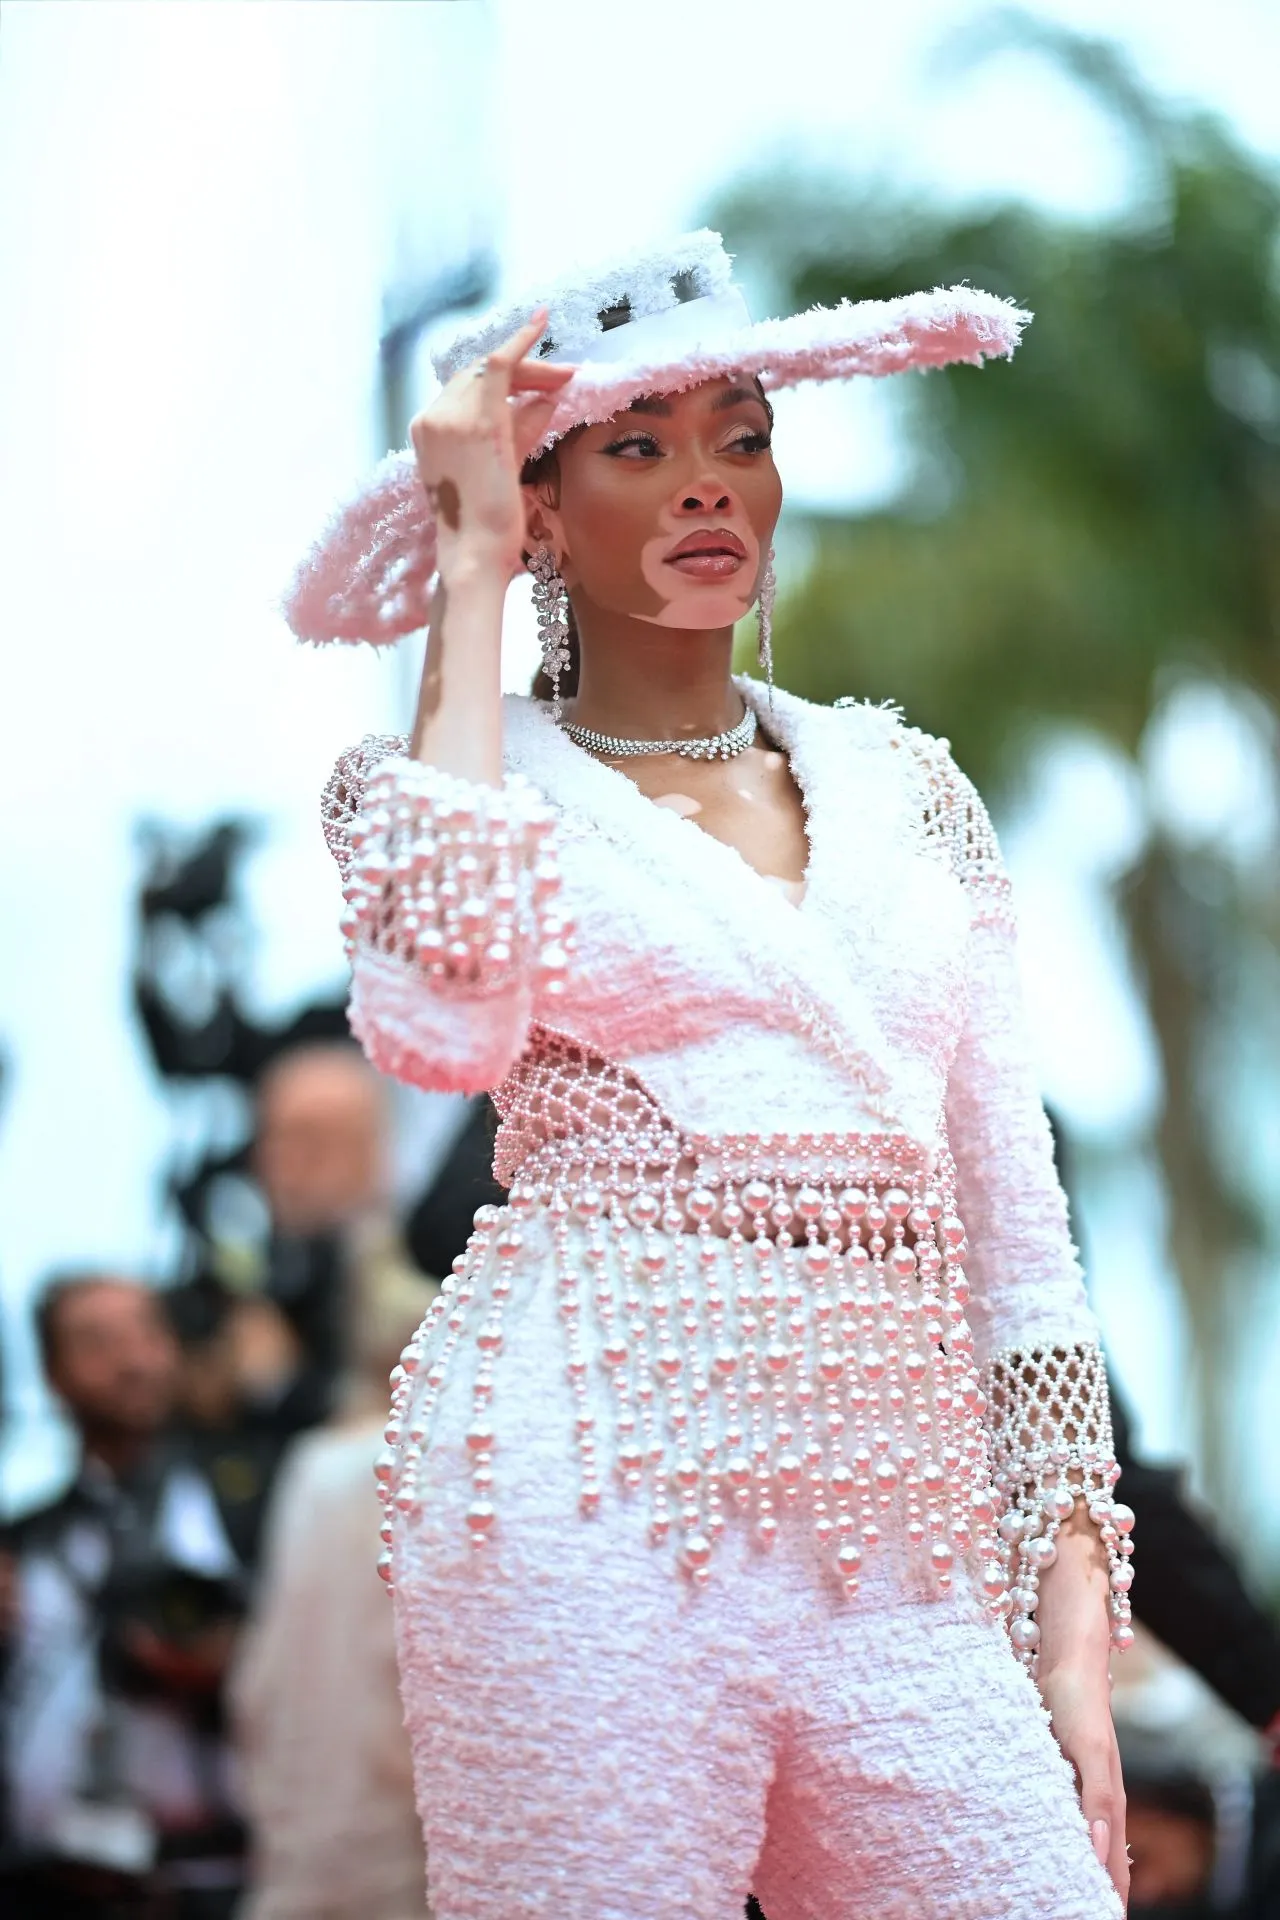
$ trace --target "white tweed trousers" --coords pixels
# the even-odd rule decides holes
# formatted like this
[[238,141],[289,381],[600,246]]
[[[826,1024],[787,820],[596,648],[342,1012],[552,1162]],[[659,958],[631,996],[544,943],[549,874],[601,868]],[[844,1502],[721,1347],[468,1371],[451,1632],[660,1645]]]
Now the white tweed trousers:
[[939,1600],[918,1592],[894,1537],[868,1558],[861,1591],[852,1603],[832,1590],[806,1520],[788,1513],[767,1557],[731,1522],[701,1591],[673,1571],[671,1552],[648,1546],[643,1517],[611,1486],[597,1518],[579,1518],[570,1397],[551,1286],[530,1286],[513,1305],[493,1404],[496,1535],[479,1553],[469,1546],[463,1516],[472,1494],[463,1441],[472,1403],[464,1370],[445,1385],[423,1470],[424,1504],[397,1524],[394,1598],[401,1677],[435,1920],[740,1920],[751,1889],[770,1920],[1119,1920],[1121,1904],[1093,1852],[1068,1769],[1035,1690],[958,1567],[954,1591]]

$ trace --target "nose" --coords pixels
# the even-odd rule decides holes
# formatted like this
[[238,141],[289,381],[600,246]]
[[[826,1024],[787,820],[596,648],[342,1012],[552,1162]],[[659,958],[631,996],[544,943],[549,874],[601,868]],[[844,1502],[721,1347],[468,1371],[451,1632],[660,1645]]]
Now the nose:
[[731,512],[733,505],[733,497],[719,483],[708,483],[683,490],[676,510],[683,515],[694,515],[714,512],[721,513]]

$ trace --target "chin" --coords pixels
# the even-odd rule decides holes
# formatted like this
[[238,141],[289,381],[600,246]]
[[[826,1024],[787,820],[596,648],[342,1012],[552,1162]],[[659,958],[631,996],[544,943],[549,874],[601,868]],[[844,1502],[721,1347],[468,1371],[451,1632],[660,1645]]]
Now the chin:
[[660,614],[651,617],[652,623],[664,627],[697,630],[711,630],[734,624],[748,613],[753,603],[754,596],[745,597],[740,589],[717,585],[698,588],[681,594],[665,606]]

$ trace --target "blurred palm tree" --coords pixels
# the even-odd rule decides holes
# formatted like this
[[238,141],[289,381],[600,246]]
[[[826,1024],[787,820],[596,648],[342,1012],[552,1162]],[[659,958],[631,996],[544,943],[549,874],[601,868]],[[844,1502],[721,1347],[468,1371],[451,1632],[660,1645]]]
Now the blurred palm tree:
[[[1037,317],[1014,363],[980,377],[962,368],[895,385],[915,471],[903,495],[881,512],[811,520],[812,565],[780,606],[774,637],[782,679],[817,700],[853,691],[901,702],[912,721],[949,736],[961,763],[995,798],[1025,767],[1036,735],[1055,722],[1094,729],[1138,765],[1154,719],[1175,685],[1195,676],[1225,685],[1269,730],[1275,791],[1280,789],[1280,179],[1212,116],[1158,103],[1112,47],[1005,12],[983,21],[961,58],[1028,46],[1069,73],[1127,137],[1141,187],[1122,218],[1087,225],[1016,203],[973,214],[851,190],[846,182],[774,174],[736,189],[714,214],[730,245],[795,304],[895,295],[910,288],[968,280],[1032,307]],[[1230,1396],[1252,1289],[1276,1231],[1275,1212],[1240,1152],[1239,1088],[1220,1069],[1230,1023],[1251,1018],[1257,1044],[1279,1053],[1275,986],[1280,906],[1275,866],[1243,868],[1209,843],[1188,849],[1152,810],[1145,846],[1118,894],[1163,1068],[1164,1096],[1157,1141],[1168,1197],[1169,1255],[1185,1295],[1194,1349],[1201,1464],[1209,1490],[1232,1504]]]

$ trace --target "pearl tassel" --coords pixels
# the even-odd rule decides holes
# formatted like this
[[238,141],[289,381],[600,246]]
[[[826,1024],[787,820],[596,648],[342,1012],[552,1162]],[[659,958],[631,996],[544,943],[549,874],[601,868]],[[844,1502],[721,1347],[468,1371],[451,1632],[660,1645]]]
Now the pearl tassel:
[[611,1479],[621,1498],[643,1502],[651,1544],[673,1546],[675,1565],[698,1587],[711,1579],[716,1547],[736,1513],[765,1553],[794,1518],[806,1513],[840,1591],[851,1600],[890,1511],[904,1510],[925,1584],[946,1591],[958,1556],[973,1551],[986,1566],[1000,1562],[965,1302],[962,1229],[953,1211],[949,1162],[929,1170],[904,1135],[741,1136],[673,1135],[659,1116],[630,1115],[626,1143],[600,1134],[559,1138],[527,1154],[505,1209],[482,1209],[467,1254],[409,1349],[393,1389],[393,1416],[378,1473],[390,1520],[415,1508],[435,1401],[469,1333],[479,1351],[473,1420],[466,1437],[475,1494],[466,1522],[478,1551],[498,1537],[497,1453],[490,1402],[499,1389],[505,1305],[513,1290],[538,1284],[525,1252],[530,1225],[546,1220],[579,1458],[581,1514],[590,1519],[607,1496],[592,1379],[603,1376],[612,1410]]
[[359,941],[421,969],[428,977],[482,995],[501,992],[533,970],[538,992],[551,997],[563,992],[574,942],[572,925],[557,905],[562,880],[552,838],[553,813],[530,784],[511,774],[499,788],[452,776],[435,767],[405,757],[385,759],[367,778],[360,811],[346,830],[352,855],[344,879],[345,911],[341,922],[350,955]]

